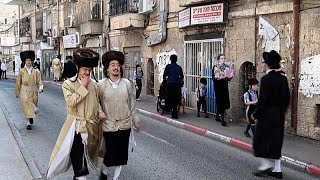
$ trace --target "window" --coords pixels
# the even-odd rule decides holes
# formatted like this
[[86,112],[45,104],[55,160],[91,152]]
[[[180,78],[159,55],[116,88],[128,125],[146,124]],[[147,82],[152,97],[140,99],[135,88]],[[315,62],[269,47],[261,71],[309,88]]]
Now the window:
[[7,19],[5,17],[5,24],[7,24]]
[[102,0],[92,0],[91,3],[91,19],[100,20],[102,19]]
[[110,0],[110,15],[113,16],[126,13],[137,13],[138,11],[138,5],[140,3],[136,0]]

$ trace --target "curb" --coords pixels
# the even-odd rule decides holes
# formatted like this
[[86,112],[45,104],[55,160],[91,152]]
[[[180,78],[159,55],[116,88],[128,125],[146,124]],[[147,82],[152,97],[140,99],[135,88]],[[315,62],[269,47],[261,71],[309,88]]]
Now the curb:
[[[154,113],[138,108],[136,108],[138,114],[140,114],[168,124],[171,124],[177,127],[179,127],[200,135],[207,137],[212,139],[221,141],[243,150],[250,152],[254,152],[253,151],[252,145],[246,142],[241,141],[235,138],[228,137],[214,132],[185,123],[165,117],[156,113]],[[305,171],[310,174],[313,175],[320,177],[320,167],[318,167],[312,164],[313,163],[308,163],[302,162],[286,156],[282,156],[281,160],[297,167],[304,170]]]
[[0,110],[3,111],[4,115],[16,141],[18,145],[22,155],[33,178],[34,179],[42,179],[42,176],[40,171],[32,157],[27,148],[24,142],[23,142],[21,134],[20,134],[18,129],[15,126],[13,121],[8,113],[7,114],[6,107],[1,102],[0,107],[1,105]]

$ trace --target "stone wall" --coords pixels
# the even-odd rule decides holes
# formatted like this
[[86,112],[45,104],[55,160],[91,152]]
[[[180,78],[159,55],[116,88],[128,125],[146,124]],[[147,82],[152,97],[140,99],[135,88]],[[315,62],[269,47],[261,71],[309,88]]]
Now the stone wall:
[[[302,9],[300,17],[300,70],[305,71],[304,75],[300,74],[300,87],[298,102],[298,121],[297,134],[302,136],[309,137],[315,139],[320,140],[320,126],[317,122],[317,113],[317,109],[316,104],[320,104],[320,97],[317,89],[319,83],[317,78],[317,74],[317,71],[320,71],[317,61],[320,61],[320,58],[315,57],[312,61],[312,59],[305,65],[305,61],[309,60],[307,58],[313,57],[320,54],[320,17],[319,12],[320,8],[315,8],[313,9]],[[304,91],[309,90],[310,94],[308,96]],[[312,63],[311,68],[307,67],[309,63]],[[311,91],[313,85],[317,88],[312,91]],[[308,78],[308,76],[315,79]],[[316,77],[312,76],[316,74]]]

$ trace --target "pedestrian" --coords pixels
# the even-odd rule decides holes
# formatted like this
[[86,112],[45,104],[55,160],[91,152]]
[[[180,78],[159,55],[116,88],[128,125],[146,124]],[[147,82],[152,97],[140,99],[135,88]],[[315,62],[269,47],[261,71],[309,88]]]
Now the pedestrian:
[[200,84],[198,88],[196,90],[197,104],[197,108],[198,114],[197,112],[197,117],[200,117],[200,112],[201,106],[205,114],[205,118],[207,118],[210,116],[207,113],[207,103],[206,99],[207,93],[207,82],[206,78],[200,78]]
[[225,62],[225,55],[221,54],[220,54],[217,59],[218,59],[218,64],[213,67],[212,72],[212,78],[214,82],[214,90],[216,101],[217,110],[216,115],[216,121],[221,122],[222,127],[223,126],[227,126],[227,124],[225,120],[225,110],[229,109],[230,107],[229,93],[228,86],[229,81],[233,78],[232,76],[228,76],[227,71],[228,70],[232,70],[229,65],[228,66]]
[[97,87],[97,83],[89,78],[94,67],[97,67],[99,59],[99,54],[89,49],[77,49],[73,54],[75,63],[78,69],[77,75],[63,82],[62,87],[64,96],[67,106],[67,118],[61,130],[54,149],[51,156],[47,173],[47,179],[52,178],[57,175],[66,172],[72,164],[74,174],[73,180],[85,180],[87,175],[89,174],[88,166],[96,167],[95,166],[97,162],[99,145],[102,135],[101,126],[101,122],[98,118],[99,105]]
[[98,83],[99,98],[101,107],[99,117],[104,120],[103,123],[103,134],[106,148],[100,180],[107,180],[107,176],[110,170],[109,167],[115,167],[113,179],[117,180],[120,175],[123,166],[127,165],[128,159],[129,137],[132,132],[133,126],[138,129],[137,117],[135,111],[135,99],[133,91],[133,86],[129,80],[121,77],[121,69],[124,62],[124,53],[117,51],[107,51],[102,57],[102,63],[104,67],[103,71],[106,78],[102,80]]
[[[2,78],[2,71],[1,64],[0,62],[0,81]],[[2,61],[0,60],[1,63]]]
[[7,72],[7,64],[5,60],[4,59],[1,63],[1,67],[2,73],[1,72],[2,79],[7,79],[6,70]]
[[76,75],[77,74],[77,70],[75,65],[72,61],[72,56],[68,56],[66,57],[67,61],[68,62],[64,63],[64,68],[62,76],[63,79],[67,79],[72,77]]
[[61,62],[59,58],[59,55],[57,55],[55,59],[52,61],[52,65],[53,71],[54,81],[58,81],[60,80],[62,67]]
[[163,79],[166,80],[167,84],[167,90],[166,105],[168,110],[173,112],[172,113],[172,118],[177,119],[178,119],[178,105],[180,104],[181,100],[181,85],[183,81],[184,77],[182,68],[177,63],[177,59],[178,59],[177,55],[174,54],[170,56],[171,64],[168,64],[165,68],[163,76]]
[[244,102],[246,106],[246,119],[248,124],[244,133],[247,136],[245,137],[252,138],[249,132],[250,128],[254,137],[255,131],[255,121],[251,116],[254,111],[256,107],[256,104],[258,100],[258,95],[257,93],[259,81],[255,78],[250,78],[248,81],[249,88],[247,92],[244,95]]
[[134,74],[135,77],[134,78],[135,85],[136,91],[136,101],[140,101],[140,96],[142,88],[142,83],[143,77],[144,75],[142,70],[141,65],[137,64],[139,65],[136,65],[136,70]]
[[21,98],[21,100],[25,119],[27,120],[27,127],[26,125],[27,130],[31,130],[32,129],[31,125],[32,125],[34,119],[38,113],[38,97],[39,93],[42,93],[43,91],[44,86],[43,86],[41,78],[41,74],[39,70],[33,68],[33,62],[35,58],[35,54],[34,51],[24,51],[20,53],[21,60],[24,64],[25,62],[25,67],[19,70],[18,76],[16,80],[16,85],[15,90],[16,98],[22,97]]
[[[282,180],[281,159],[281,151],[283,142],[285,119],[285,114],[289,103],[290,95],[287,78],[275,71],[280,68],[280,64],[281,56],[276,51],[272,50],[272,51],[263,53],[263,62],[262,60],[263,69],[266,73],[261,79],[260,92],[256,108],[253,114],[253,119],[257,119],[255,135],[253,139],[253,144],[254,156],[261,158],[261,164],[253,175],[260,176],[268,175]],[[268,159],[272,159],[276,161],[272,170],[272,165]]]
[[[15,60],[13,60],[12,63],[13,71],[13,73],[16,77],[15,66]],[[10,58],[10,60],[11,60],[11,59]]]
[[34,68],[37,68],[40,72],[40,59],[38,57],[34,63]]

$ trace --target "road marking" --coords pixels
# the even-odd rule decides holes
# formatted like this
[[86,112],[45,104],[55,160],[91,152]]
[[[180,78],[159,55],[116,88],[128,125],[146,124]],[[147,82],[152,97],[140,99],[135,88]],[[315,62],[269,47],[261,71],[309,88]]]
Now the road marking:
[[160,138],[154,136],[143,131],[140,132],[150,137],[160,141],[170,146],[174,147],[175,145],[172,144],[167,141],[164,140]]

